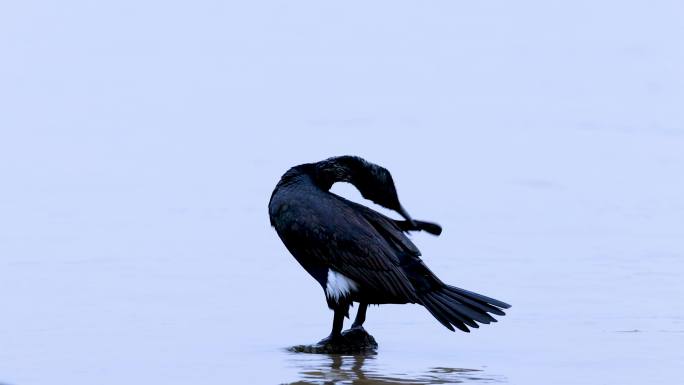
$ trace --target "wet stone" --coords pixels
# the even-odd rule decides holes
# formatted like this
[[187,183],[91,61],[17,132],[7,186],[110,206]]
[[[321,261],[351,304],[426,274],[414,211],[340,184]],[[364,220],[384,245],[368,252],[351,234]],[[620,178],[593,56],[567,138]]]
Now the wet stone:
[[353,328],[342,332],[342,337],[334,340],[327,338],[313,345],[297,345],[287,349],[294,352],[325,354],[347,354],[370,353],[375,353],[378,345],[374,337],[367,332],[362,328]]

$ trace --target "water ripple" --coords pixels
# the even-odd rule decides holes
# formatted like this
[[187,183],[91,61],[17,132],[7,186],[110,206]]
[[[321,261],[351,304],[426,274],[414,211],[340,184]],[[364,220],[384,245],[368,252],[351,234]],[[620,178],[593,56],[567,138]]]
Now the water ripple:
[[286,385],[340,385],[344,384],[365,385],[389,385],[393,384],[412,385],[469,383],[502,383],[507,381],[503,376],[490,375],[478,369],[438,367],[430,368],[423,372],[418,373],[406,372],[396,372],[383,370],[378,363],[375,355],[294,355],[290,363],[298,368],[300,379]]

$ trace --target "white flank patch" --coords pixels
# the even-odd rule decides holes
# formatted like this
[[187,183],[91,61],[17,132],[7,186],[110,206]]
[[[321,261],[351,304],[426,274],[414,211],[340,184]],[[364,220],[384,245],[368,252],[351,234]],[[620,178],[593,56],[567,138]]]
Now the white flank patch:
[[358,286],[356,282],[342,274],[335,271],[330,268],[328,271],[326,287],[325,291],[327,296],[332,299],[336,301],[343,297],[347,295],[352,291],[357,290]]

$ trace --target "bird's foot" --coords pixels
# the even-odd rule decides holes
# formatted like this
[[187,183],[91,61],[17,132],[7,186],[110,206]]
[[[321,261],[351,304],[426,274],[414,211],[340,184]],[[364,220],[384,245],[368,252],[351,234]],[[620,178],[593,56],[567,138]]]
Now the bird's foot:
[[360,342],[365,342],[368,337],[374,341],[373,337],[364,329],[362,325],[352,325],[351,328],[346,330],[342,332],[342,336],[349,339]]
[[377,350],[378,345],[374,338],[369,334],[360,325],[347,330],[337,335],[331,335],[325,338],[313,345],[298,345],[288,349],[295,352],[331,354],[345,354],[368,353],[373,353]]
[[343,345],[347,344],[347,340],[344,336],[343,334],[338,334],[336,335],[332,334],[327,337],[321,340],[317,343],[315,345],[323,346],[328,345]]

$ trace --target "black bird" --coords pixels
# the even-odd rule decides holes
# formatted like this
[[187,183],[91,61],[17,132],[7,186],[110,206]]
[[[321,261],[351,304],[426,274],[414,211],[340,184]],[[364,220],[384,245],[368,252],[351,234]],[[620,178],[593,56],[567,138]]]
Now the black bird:
[[[281,178],[273,192],[269,204],[270,222],[289,251],[308,273],[318,281],[324,290],[329,308],[335,311],[331,335],[320,342],[333,342],[340,338],[344,319],[352,302],[359,302],[359,309],[352,328],[360,328],[365,320],[367,305],[372,304],[399,304],[414,303],[422,305],[443,325],[454,332],[454,327],[469,333],[468,327],[477,328],[479,323],[486,324],[497,321],[489,314],[506,315],[501,309],[511,307],[504,302],[443,283],[420,259],[421,252],[403,233],[422,230],[437,235],[442,232],[438,224],[413,220],[400,204],[393,180],[388,170],[356,156],[340,156],[313,163],[302,164],[291,168]],[[335,182],[349,182],[359,190],[363,197],[401,214],[405,221],[395,220],[362,205],[354,203],[328,191]]]

